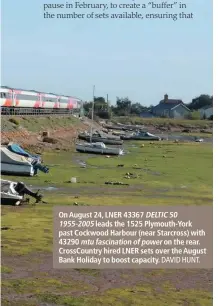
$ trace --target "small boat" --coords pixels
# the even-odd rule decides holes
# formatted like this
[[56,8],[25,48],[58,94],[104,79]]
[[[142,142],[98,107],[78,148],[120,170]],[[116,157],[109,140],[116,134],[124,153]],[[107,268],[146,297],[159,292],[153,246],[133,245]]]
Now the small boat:
[[17,184],[16,182],[5,180],[1,180],[1,203],[4,204],[9,204],[20,205],[24,198],[24,196],[19,194],[15,189],[15,188]]
[[139,131],[139,132],[132,133],[128,135],[123,136],[119,137],[124,140],[146,140],[159,141],[162,139],[158,136],[156,136],[148,132]]
[[42,164],[42,159],[40,155],[32,154],[31,154],[23,149],[22,147],[17,144],[11,142],[11,143],[8,144],[7,149],[12,152],[19,155],[29,158],[32,158],[34,161],[34,167],[37,171],[39,170],[45,173],[47,173],[49,172],[49,168],[47,166],[43,165]]
[[123,131],[114,131],[113,130],[112,135],[119,136],[125,136],[125,132]]
[[49,168],[48,168],[40,163],[34,158],[30,157],[26,157],[15,153],[10,151],[7,147],[3,146],[1,148],[1,173],[4,174],[16,175],[33,176],[37,174],[39,170],[45,173],[49,173]]
[[36,193],[33,192],[29,189],[24,184],[20,182],[16,182],[8,180],[5,180],[1,179],[1,204],[3,204],[10,205],[10,204],[18,206],[19,205],[26,201],[25,200],[24,195],[29,195],[37,200],[35,201],[38,202],[42,200],[42,195],[38,194],[38,190]]
[[87,153],[99,154],[112,155],[123,155],[124,153],[123,149],[119,148],[113,148],[107,147],[104,143],[100,142],[95,142],[97,143],[83,143],[85,144],[80,143],[76,144],[76,149],[78,152]]
[[202,138],[197,138],[196,137],[195,142],[204,142],[204,139]]
[[123,142],[120,138],[120,137],[113,136],[109,136],[98,131],[97,132],[97,138],[93,132],[93,128],[94,108],[94,104],[95,98],[94,94],[95,86],[93,86],[93,92],[92,113],[92,117],[91,115],[92,124],[90,129],[90,133],[84,133],[79,135],[78,138],[88,141],[90,142],[88,143],[77,143],[76,145],[76,149],[78,152],[96,154],[117,155],[123,155],[124,153],[123,149],[117,147],[111,148],[106,146],[105,143],[108,144],[108,143],[113,144],[122,144]]
[[78,138],[85,141],[90,142],[90,141],[94,143],[97,142],[103,142],[105,144],[117,145],[121,145],[123,144],[123,140],[120,140],[120,137],[115,136],[111,135],[104,135],[104,134],[97,131],[93,133],[92,134],[92,135],[88,133],[82,133],[78,135]]

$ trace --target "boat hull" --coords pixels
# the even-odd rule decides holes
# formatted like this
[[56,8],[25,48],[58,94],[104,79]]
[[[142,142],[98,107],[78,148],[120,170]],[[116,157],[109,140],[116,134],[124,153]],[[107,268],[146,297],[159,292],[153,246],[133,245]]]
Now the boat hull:
[[76,150],[81,153],[89,153],[93,154],[110,155],[120,155],[122,154],[122,150],[108,149],[92,148],[91,148],[84,146],[76,146]]
[[[91,141],[95,143],[98,142],[102,142],[106,144],[117,145],[122,145],[123,143],[123,141],[118,139],[119,140],[114,139],[110,139],[106,138],[98,137],[93,136],[91,139]],[[84,140],[88,142],[90,142],[90,136],[83,135],[79,135],[78,137],[79,139]]]
[[5,180],[1,180],[1,204],[6,205],[20,205],[22,202],[24,198],[24,196],[19,194],[15,189],[16,183],[11,181]]
[[27,176],[34,176],[36,173],[36,169],[35,171],[32,165],[21,165],[1,163],[1,173],[4,174],[16,175]]
[[16,206],[21,204],[23,200],[24,199],[19,199],[8,197],[3,194],[2,196],[1,194],[1,204],[4,205],[16,205]]
[[121,139],[124,140],[136,140],[151,141],[159,141],[162,140],[158,137],[145,137],[141,136],[143,137],[137,136],[121,136]]

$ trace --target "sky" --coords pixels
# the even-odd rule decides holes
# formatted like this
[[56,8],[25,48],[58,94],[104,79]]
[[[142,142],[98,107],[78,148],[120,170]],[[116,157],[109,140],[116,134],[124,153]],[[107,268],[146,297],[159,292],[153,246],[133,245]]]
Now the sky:
[[[107,13],[138,12],[143,14],[150,13],[178,13],[182,11],[186,13],[193,13],[193,19],[180,19],[176,21],[169,19],[58,19],[44,19],[44,4],[63,4],[67,1],[59,0],[22,0],[16,1],[2,0],[1,7],[2,11],[1,44],[1,85],[10,86],[15,88],[32,89],[40,91],[75,96],[85,101],[92,99],[93,91],[93,85],[95,85],[95,96],[108,96],[111,103],[115,105],[116,97],[127,97],[133,101],[148,106],[152,104],[156,105],[167,92],[169,98],[182,99],[186,104],[201,94],[212,94],[213,87],[212,36],[212,0],[195,0],[177,1],[187,4],[187,9],[179,9],[177,5],[174,9],[116,9],[104,11]],[[104,13],[101,9],[86,9],[74,10],[48,9],[48,13],[92,13]],[[148,3],[150,0],[112,0],[118,5],[122,3]],[[88,3],[104,3],[110,5],[110,0],[77,0]],[[153,3],[162,3],[158,0]],[[167,0],[168,4],[174,2]],[[68,4],[74,1],[68,0]]]

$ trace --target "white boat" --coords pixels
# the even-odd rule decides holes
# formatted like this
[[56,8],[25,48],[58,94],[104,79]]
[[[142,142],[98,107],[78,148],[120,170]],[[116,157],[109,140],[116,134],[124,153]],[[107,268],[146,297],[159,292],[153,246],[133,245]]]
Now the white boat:
[[107,147],[104,143],[100,142],[96,142],[98,143],[80,143],[76,144],[76,149],[78,152],[87,153],[101,154],[110,155],[123,155],[124,153],[123,149],[119,148],[115,148]]
[[10,203],[17,205],[20,205],[24,198],[24,195],[20,195],[15,189],[16,185],[17,187],[17,182],[15,182],[7,180],[1,180],[1,200],[2,204],[7,203],[7,204]]
[[202,138],[197,138],[196,137],[195,142],[204,142],[204,139]]
[[37,170],[38,169],[35,169],[34,165],[36,162],[34,158],[26,157],[19,155],[8,150],[7,147],[2,146],[1,149],[1,173],[5,174],[18,175],[23,175],[32,176],[36,174]]
[[[93,133],[93,127],[91,124],[91,130],[88,139],[90,143],[76,143],[76,149],[78,152],[87,153],[99,154],[112,155],[123,155],[124,153],[123,149],[116,147],[107,147],[104,142],[97,142],[99,141],[94,142],[94,139],[92,143]],[[93,125],[94,109],[94,104],[95,98],[94,94],[95,86],[93,86],[93,93],[92,112],[92,123]]]
[[25,202],[25,195],[28,195],[36,199],[36,203],[41,201],[43,196],[37,192],[33,192],[28,188],[27,188],[25,184],[21,182],[16,182],[8,180],[5,180],[1,179],[1,204],[12,204],[17,206]]
[[95,131],[91,136],[91,134],[86,132],[82,133],[81,132],[78,136],[79,139],[84,140],[88,142],[92,141],[93,143],[96,142],[102,142],[106,144],[115,145],[121,145],[123,144],[123,140],[120,140],[120,137],[111,135],[106,135],[108,134],[103,133],[100,131]]
[[123,140],[145,140],[160,141],[161,139],[160,137],[152,134],[151,133],[142,131],[137,131],[139,132],[134,132],[128,135],[123,136],[119,137]]

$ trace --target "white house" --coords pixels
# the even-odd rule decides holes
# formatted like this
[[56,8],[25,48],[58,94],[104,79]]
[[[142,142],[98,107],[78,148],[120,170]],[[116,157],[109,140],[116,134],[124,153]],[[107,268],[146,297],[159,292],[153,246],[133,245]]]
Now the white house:
[[206,107],[201,107],[203,108],[199,109],[201,119],[209,119],[212,115],[213,117],[213,106],[204,106]]

